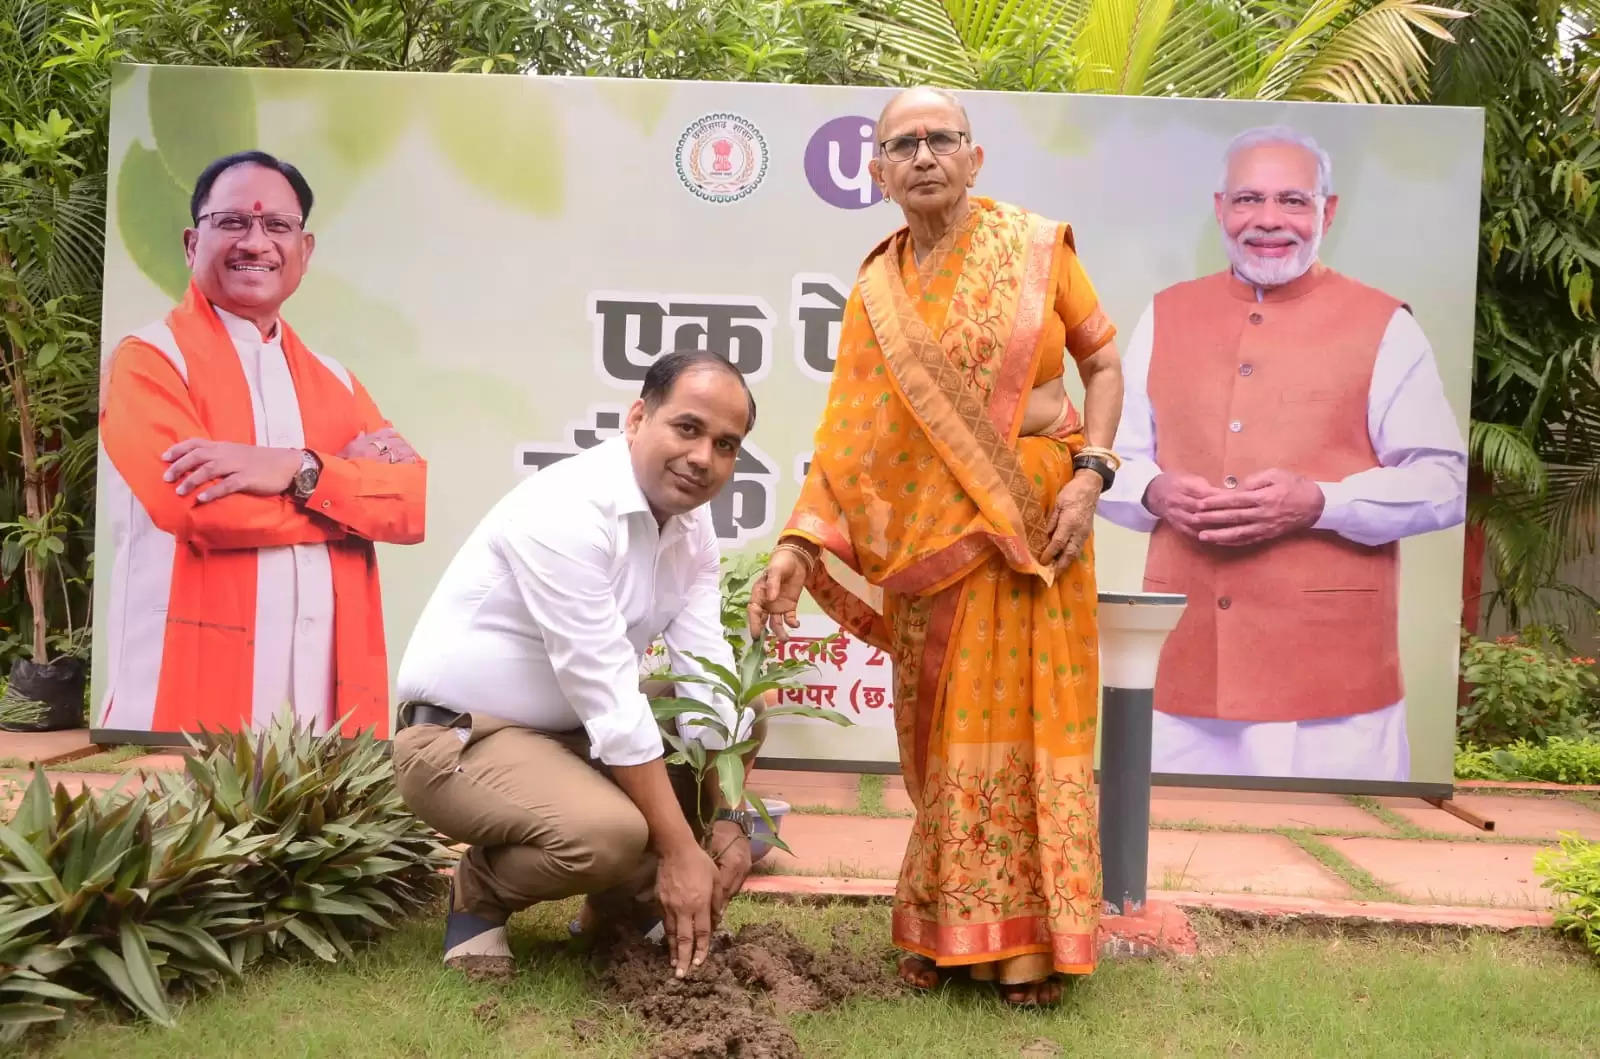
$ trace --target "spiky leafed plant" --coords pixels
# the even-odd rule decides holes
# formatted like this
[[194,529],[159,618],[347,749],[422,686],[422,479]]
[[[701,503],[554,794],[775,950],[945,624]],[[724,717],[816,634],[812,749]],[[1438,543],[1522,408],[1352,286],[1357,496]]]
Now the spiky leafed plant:
[[171,796],[188,800],[202,813],[219,821],[235,838],[256,844],[249,864],[240,869],[239,884],[260,903],[255,922],[224,934],[233,965],[241,967],[262,955],[296,942],[325,961],[352,954],[350,941],[391,926],[390,918],[429,901],[440,888],[438,872],[454,859],[435,833],[408,810],[393,783],[393,767],[384,747],[366,731],[353,740],[343,740],[337,729],[318,737],[284,713],[265,729],[187,737],[198,753],[186,759],[186,773],[159,774],[156,779]]
[[1240,3],[1229,0],[864,0],[854,17],[857,25],[875,34],[886,54],[885,66],[904,83],[929,83],[958,88],[988,88],[1225,98],[1321,99],[1351,102],[1411,102],[1425,97],[1428,85],[1428,39],[1451,40],[1448,24],[1463,16],[1457,9],[1413,0],[1289,0],[1267,3]]

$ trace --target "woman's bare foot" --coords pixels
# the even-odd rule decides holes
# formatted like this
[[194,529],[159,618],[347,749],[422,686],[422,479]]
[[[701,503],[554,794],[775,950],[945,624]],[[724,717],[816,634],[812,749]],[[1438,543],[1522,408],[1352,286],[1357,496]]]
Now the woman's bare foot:
[[937,986],[939,981],[939,969],[930,959],[917,955],[910,955],[900,958],[898,965],[898,973],[901,980],[911,987],[921,990],[930,990]]
[[1001,999],[1009,1005],[1020,1007],[1044,1007],[1056,1005],[1061,1000],[1062,988],[1060,981],[1053,977],[1038,981],[1014,984],[999,984],[998,988]]

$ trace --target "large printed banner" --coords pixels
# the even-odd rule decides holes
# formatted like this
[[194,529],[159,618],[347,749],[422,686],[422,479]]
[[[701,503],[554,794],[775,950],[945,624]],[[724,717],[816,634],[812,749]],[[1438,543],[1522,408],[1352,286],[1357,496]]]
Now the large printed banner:
[[[1127,394],[1117,448],[1126,462],[1096,521],[1097,577],[1101,591],[1187,591],[1192,602],[1158,686],[1157,771],[1194,777],[1247,775],[1311,786],[1331,780],[1435,786],[1451,782],[1463,505],[1460,445],[1468,416],[1482,118],[1475,110],[977,93],[962,97],[985,160],[974,191],[1067,222],[1126,361]],[[376,555],[390,683],[419,612],[451,557],[487,510],[523,477],[616,434],[654,358],[691,345],[722,352],[748,379],[760,417],[712,514],[726,552],[769,548],[797,496],[829,380],[844,305],[863,254],[904,222],[867,174],[886,89],[307,71],[124,67],[114,83],[104,316],[105,351],[160,322],[185,296],[191,192],[210,161],[256,148],[299,167],[316,198],[306,225],[316,249],[282,318],[343,389],[327,400],[376,411],[427,459],[425,537],[407,543],[403,504],[385,511]],[[255,568],[256,597],[233,607],[259,658],[256,674],[229,672],[199,630],[169,635],[168,599],[185,590],[185,551],[101,451],[93,727],[106,734],[166,731],[157,688],[172,681],[203,689],[259,684],[261,652],[279,650],[285,690],[321,664],[289,644],[293,622],[329,622],[365,582],[333,560],[334,604],[297,547]],[[1245,442],[1260,467],[1338,448],[1353,470],[1323,486],[1323,515],[1280,560],[1198,543],[1144,483],[1200,470],[1172,463]],[[848,712],[854,728],[799,721],[774,725],[766,758],[894,767],[891,660],[848,637],[827,645],[803,701]],[[1307,237],[1281,256],[1313,248],[1346,292],[1330,312],[1293,304],[1298,287],[1265,296],[1241,335],[1196,280],[1226,271],[1225,239],[1277,236],[1229,229],[1230,209],[1271,217]],[[1235,206],[1223,191],[1224,145],[1247,128],[1287,125],[1322,148],[1336,200],[1272,192]],[[834,629],[813,607],[801,634],[819,640]],[[1213,488],[1261,488],[1217,473]]]

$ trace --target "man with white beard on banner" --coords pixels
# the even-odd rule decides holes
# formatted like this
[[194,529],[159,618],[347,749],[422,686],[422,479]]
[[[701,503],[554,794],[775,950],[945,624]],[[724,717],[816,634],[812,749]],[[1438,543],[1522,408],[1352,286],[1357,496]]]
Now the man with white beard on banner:
[[1466,452],[1428,341],[1406,303],[1331,269],[1319,260],[1320,244],[1338,212],[1329,157],[1311,137],[1290,127],[1248,129],[1228,143],[1214,209],[1231,268],[1159,291],[1136,324],[1125,357],[1125,398],[1118,433],[1124,466],[1098,505],[1102,517],[1150,535],[1143,588],[1187,595],[1189,606],[1162,651],[1155,689],[1154,772],[1406,782],[1410,761],[1398,636],[1398,540],[1454,526],[1465,519]]

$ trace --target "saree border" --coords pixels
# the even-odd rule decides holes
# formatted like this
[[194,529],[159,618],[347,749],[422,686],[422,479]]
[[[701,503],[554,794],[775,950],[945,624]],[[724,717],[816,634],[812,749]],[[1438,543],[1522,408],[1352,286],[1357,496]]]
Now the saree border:
[[1089,926],[1081,932],[1052,932],[1044,915],[1027,915],[990,923],[942,924],[923,918],[898,902],[892,913],[892,940],[897,946],[932,959],[940,966],[958,966],[1002,960],[1035,953],[1049,953],[1057,971],[1065,973],[1088,973],[1095,968],[1098,958],[1098,927]]

